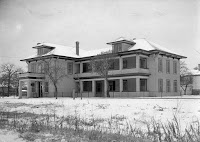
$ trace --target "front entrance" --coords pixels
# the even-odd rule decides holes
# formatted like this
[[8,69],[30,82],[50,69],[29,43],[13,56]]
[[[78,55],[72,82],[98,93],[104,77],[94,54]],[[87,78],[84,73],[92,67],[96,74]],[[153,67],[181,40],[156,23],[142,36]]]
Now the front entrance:
[[38,82],[38,90],[37,94],[38,92],[38,97],[43,97],[42,87],[42,83],[40,82]]
[[95,97],[104,97],[104,81],[96,81],[96,92]]

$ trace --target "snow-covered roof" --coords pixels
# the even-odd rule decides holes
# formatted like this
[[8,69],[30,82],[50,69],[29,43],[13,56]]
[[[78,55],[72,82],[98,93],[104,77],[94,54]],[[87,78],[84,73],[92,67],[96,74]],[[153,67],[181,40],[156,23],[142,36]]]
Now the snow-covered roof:
[[191,70],[192,75],[200,75],[200,70]]
[[133,42],[137,43],[131,47],[130,48],[129,50],[133,50],[140,49],[148,51],[154,50],[158,50],[174,54],[176,54],[175,52],[170,50],[155,43],[151,41],[147,40],[143,38],[139,38],[141,39],[133,39]]
[[[63,56],[75,58],[80,58],[94,56],[103,52],[105,52],[111,50],[112,50],[112,46],[110,46],[106,48],[91,50],[87,51],[82,49],[83,48],[79,48],[79,55],[76,54],[76,47],[72,47],[60,45],[48,43],[38,43],[37,45],[32,48],[38,48],[45,47],[53,49],[49,52],[45,54],[41,55],[33,55],[27,58],[22,60],[22,61],[28,59],[44,56],[53,55]],[[129,51],[141,49],[147,51],[158,50],[174,54],[178,55],[178,54],[172,51],[157,44],[147,40],[143,38],[138,39],[134,38],[135,39],[129,39],[122,37],[121,37],[112,42],[108,43],[108,44],[112,44],[117,42],[124,41],[131,44],[129,45],[131,45],[128,50]],[[135,44],[132,44],[133,43]]]
[[154,50],[158,50],[174,54],[175,54],[179,55],[173,51],[170,50],[155,43],[151,41],[147,40],[144,38],[138,38],[130,39],[123,37],[121,37],[117,39],[112,42],[106,43],[108,44],[112,44],[122,42],[135,43],[127,50],[132,51],[130,50],[135,50],[140,49],[148,51]]
[[37,54],[30,56],[25,59],[22,60],[24,60],[38,57],[42,57],[50,55],[54,55],[63,56],[76,58],[80,58],[83,56],[80,54],[86,55],[86,52],[88,52],[80,48],[79,47],[79,51],[80,55],[77,55],[76,52],[76,48],[74,47],[60,45],[49,43],[40,43],[33,47],[34,48],[38,49],[36,48],[47,47],[47,48],[50,47],[53,49],[51,51],[45,54],[41,55],[37,55]]

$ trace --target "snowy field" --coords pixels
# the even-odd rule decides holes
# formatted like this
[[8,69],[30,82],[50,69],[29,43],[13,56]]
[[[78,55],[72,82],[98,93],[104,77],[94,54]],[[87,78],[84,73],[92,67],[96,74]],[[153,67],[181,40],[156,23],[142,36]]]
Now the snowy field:
[[25,99],[27,98],[19,99],[11,97],[7,98],[0,98],[0,109],[3,109],[11,111],[26,112],[30,112],[40,114],[54,114],[54,113],[58,116],[76,115],[84,119],[90,119],[92,118],[104,120],[115,118],[121,121],[117,121],[122,125],[128,122],[129,123],[135,126],[141,126],[142,124],[146,124],[146,122],[150,122],[153,120],[160,122],[165,123],[172,120],[175,114],[178,119],[183,129],[192,123],[196,122],[200,117],[200,96],[183,96],[185,97],[163,98],[145,98],[131,99],[109,98],[82,98],[84,99],[77,98],[74,100],[71,98],[58,98],[57,100],[54,98],[35,98]]
[[[144,126],[149,123],[152,123],[152,120],[156,120],[156,122],[166,123],[172,121],[174,116],[176,116],[181,125],[181,129],[183,130],[190,124],[197,122],[200,118],[200,96],[186,96],[182,97],[148,98],[136,98],[132,99],[108,98],[82,98],[84,99],[77,98],[74,100],[71,98],[58,98],[57,100],[54,98],[26,98],[20,99],[12,97],[8,97],[0,98],[0,107],[1,111],[8,111],[27,112],[41,114],[55,114],[58,116],[65,116],[74,115],[78,116],[83,119],[96,119],[106,121],[112,120],[123,126],[130,124],[133,126],[142,128]],[[5,130],[0,130],[0,142],[10,142],[14,141],[19,142],[24,142],[23,138],[19,138],[19,134],[17,132]]]

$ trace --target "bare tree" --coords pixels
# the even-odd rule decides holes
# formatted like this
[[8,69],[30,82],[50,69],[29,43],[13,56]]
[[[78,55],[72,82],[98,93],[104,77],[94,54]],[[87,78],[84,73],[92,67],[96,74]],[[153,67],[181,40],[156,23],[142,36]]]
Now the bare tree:
[[8,96],[9,98],[10,92],[10,88],[12,84],[13,75],[14,77],[16,73],[17,74],[20,73],[20,72],[22,69],[18,67],[17,68],[14,64],[10,63],[5,63],[1,65],[1,70],[2,76],[3,74],[7,83]]
[[[15,92],[17,96],[18,95],[19,81],[19,73],[24,73],[24,70],[22,68],[18,68],[18,72],[17,72],[14,74],[13,74],[11,82],[11,85],[15,88]],[[24,86],[24,85],[25,84],[21,85]]]
[[5,94],[5,90],[3,89],[7,86],[6,83],[7,85],[6,76],[5,75],[1,75],[0,80],[0,84],[2,92],[2,95],[4,98]]
[[49,59],[43,60],[44,62],[44,72],[45,74],[54,86],[55,89],[54,96],[57,100],[58,92],[58,88],[57,86],[61,80],[65,77],[67,77],[66,68],[65,66],[59,59],[55,58],[51,58]]
[[104,52],[96,56],[91,58],[90,62],[90,66],[93,72],[97,73],[99,75],[103,78],[105,79],[105,85],[107,88],[106,93],[107,97],[110,97],[109,90],[109,82],[108,84],[109,71],[114,62],[114,57],[115,59],[114,53],[113,55],[112,51],[107,51],[109,52]]
[[186,94],[186,93],[188,85],[192,84],[193,82],[193,78],[192,74],[188,68],[187,67],[187,66],[185,62],[181,61],[180,64],[180,83],[182,90],[183,88],[184,94],[185,96]]
[[82,94],[80,84],[81,84],[81,80],[79,75],[77,74],[76,73],[76,77],[78,81],[77,85],[76,83],[77,91],[76,89],[77,93],[80,93],[81,101],[82,99]]

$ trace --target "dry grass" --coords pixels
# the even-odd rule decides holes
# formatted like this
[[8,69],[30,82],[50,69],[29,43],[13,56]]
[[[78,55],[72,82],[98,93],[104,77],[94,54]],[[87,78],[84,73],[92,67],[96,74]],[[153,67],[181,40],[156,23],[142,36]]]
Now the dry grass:
[[[20,136],[28,141],[34,141],[36,138],[41,140],[52,141],[59,141],[63,140],[74,141],[100,142],[101,141],[107,142],[112,141],[124,141],[153,142],[196,142],[200,141],[200,125],[199,120],[192,123],[182,132],[178,117],[175,112],[174,119],[165,124],[158,122],[154,119],[150,122],[143,122],[146,126],[146,130],[136,127],[129,122],[125,116],[121,116],[115,115],[108,119],[97,119],[93,117],[89,118],[81,118],[75,109],[74,115],[70,115],[59,117],[56,114],[56,109],[52,107],[52,113],[40,114],[30,113],[20,113],[15,111],[13,112],[8,109],[4,109],[3,106],[0,110],[0,129],[14,129],[20,132]],[[108,106],[98,106],[104,109]],[[121,122],[127,120],[126,124]],[[6,105],[11,105],[10,103]],[[21,106],[22,104],[18,105]],[[176,107],[179,108],[179,106]]]

